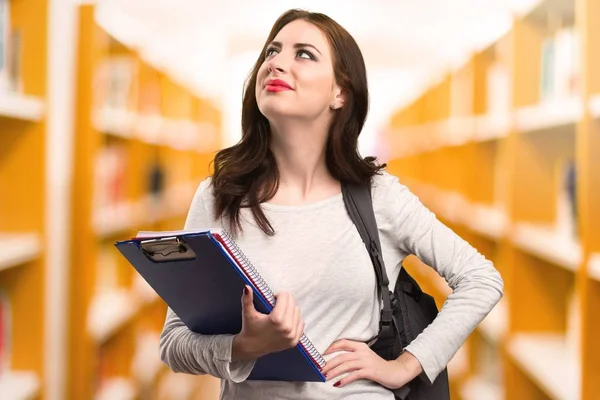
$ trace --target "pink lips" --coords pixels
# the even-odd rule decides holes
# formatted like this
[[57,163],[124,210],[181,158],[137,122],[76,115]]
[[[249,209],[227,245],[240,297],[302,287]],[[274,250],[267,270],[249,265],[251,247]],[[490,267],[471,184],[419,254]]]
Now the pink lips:
[[265,82],[265,89],[270,92],[277,92],[289,90],[293,90],[291,86],[284,81],[280,79],[271,79]]

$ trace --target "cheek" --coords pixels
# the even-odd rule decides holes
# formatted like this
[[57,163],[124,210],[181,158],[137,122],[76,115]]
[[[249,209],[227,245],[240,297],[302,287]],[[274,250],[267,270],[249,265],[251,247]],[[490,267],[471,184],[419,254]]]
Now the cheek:
[[305,82],[306,83],[305,88],[308,92],[309,96],[313,101],[317,101],[320,103],[326,102],[327,104],[330,100],[333,86],[332,82],[332,78],[330,74],[326,73],[316,73],[306,79]]
[[255,91],[255,95],[257,99],[258,100],[262,90],[262,83],[267,73],[267,69],[265,63],[263,63],[263,64],[259,69],[258,73],[257,74],[256,84],[254,89]]

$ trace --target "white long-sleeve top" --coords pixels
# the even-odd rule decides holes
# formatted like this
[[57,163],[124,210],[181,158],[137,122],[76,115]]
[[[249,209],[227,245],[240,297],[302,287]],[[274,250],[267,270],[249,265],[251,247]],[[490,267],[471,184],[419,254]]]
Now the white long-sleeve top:
[[[274,292],[288,291],[293,294],[306,322],[305,333],[321,354],[335,341],[343,338],[358,341],[367,341],[377,334],[381,306],[373,266],[356,228],[348,216],[341,193],[317,203],[298,206],[283,206],[266,203],[261,206],[277,234],[270,237],[261,232],[248,210],[242,210],[243,233],[235,240]],[[412,253],[443,276],[453,291],[448,297],[434,322],[405,349],[419,360],[427,377],[432,381],[442,371],[469,335],[499,301],[503,293],[503,280],[491,262],[437,219],[406,186],[387,171],[373,179],[373,202],[390,288],[395,284],[404,258]],[[209,374],[222,379],[221,399],[266,399],[353,399],[394,400],[391,392],[374,382],[360,380],[341,388],[332,387],[335,380],[324,383],[246,381],[254,361],[231,362],[232,335],[205,336],[190,331],[170,308],[161,335],[160,350],[162,359],[173,371],[194,374]],[[227,227],[224,221],[215,221],[213,217],[214,199],[209,177],[201,183],[193,199],[184,229]]]

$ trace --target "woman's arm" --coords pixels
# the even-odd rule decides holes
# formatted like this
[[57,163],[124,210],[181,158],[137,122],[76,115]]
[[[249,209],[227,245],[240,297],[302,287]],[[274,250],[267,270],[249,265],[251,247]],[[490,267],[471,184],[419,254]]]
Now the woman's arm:
[[411,343],[404,349],[417,358],[421,364],[426,378],[431,382],[447,365],[470,334],[500,300],[503,294],[503,280],[493,264],[468,243],[437,219],[435,215],[422,204],[419,199],[392,176],[394,180],[385,197],[391,204],[399,246],[407,253],[416,255],[419,259],[436,270],[446,280],[453,291],[448,297],[436,319]]
[[163,362],[173,371],[191,374],[208,374],[219,378],[236,382],[242,382],[248,377],[254,365],[254,360],[232,361],[231,354],[233,335],[201,335],[191,331],[172,310],[168,308],[167,317],[160,338],[160,355]]
[[[208,374],[222,379],[240,382],[246,379],[254,366],[254,360],[231,361],[233,335],[200,335],[190,330],[172,310],[168,309],[165,322],[160,336],[160,353],[162,361],[173,371],[194,374]],[[206,209],[204,199],[210,193],[209,181],[205,180],[199,185],[189,210],[184,229],[191,229],[212,227],[214,223]]]

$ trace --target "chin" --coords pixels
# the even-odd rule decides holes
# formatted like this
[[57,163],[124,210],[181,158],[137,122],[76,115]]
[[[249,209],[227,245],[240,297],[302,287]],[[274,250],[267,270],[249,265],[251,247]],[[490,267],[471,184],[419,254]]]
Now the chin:
[[268,119],[273,119],[285,117],[295,117],[299,116],[296,109],[280,99],[274,98],[264,98],[258,103],[258,107],[262,114]]

